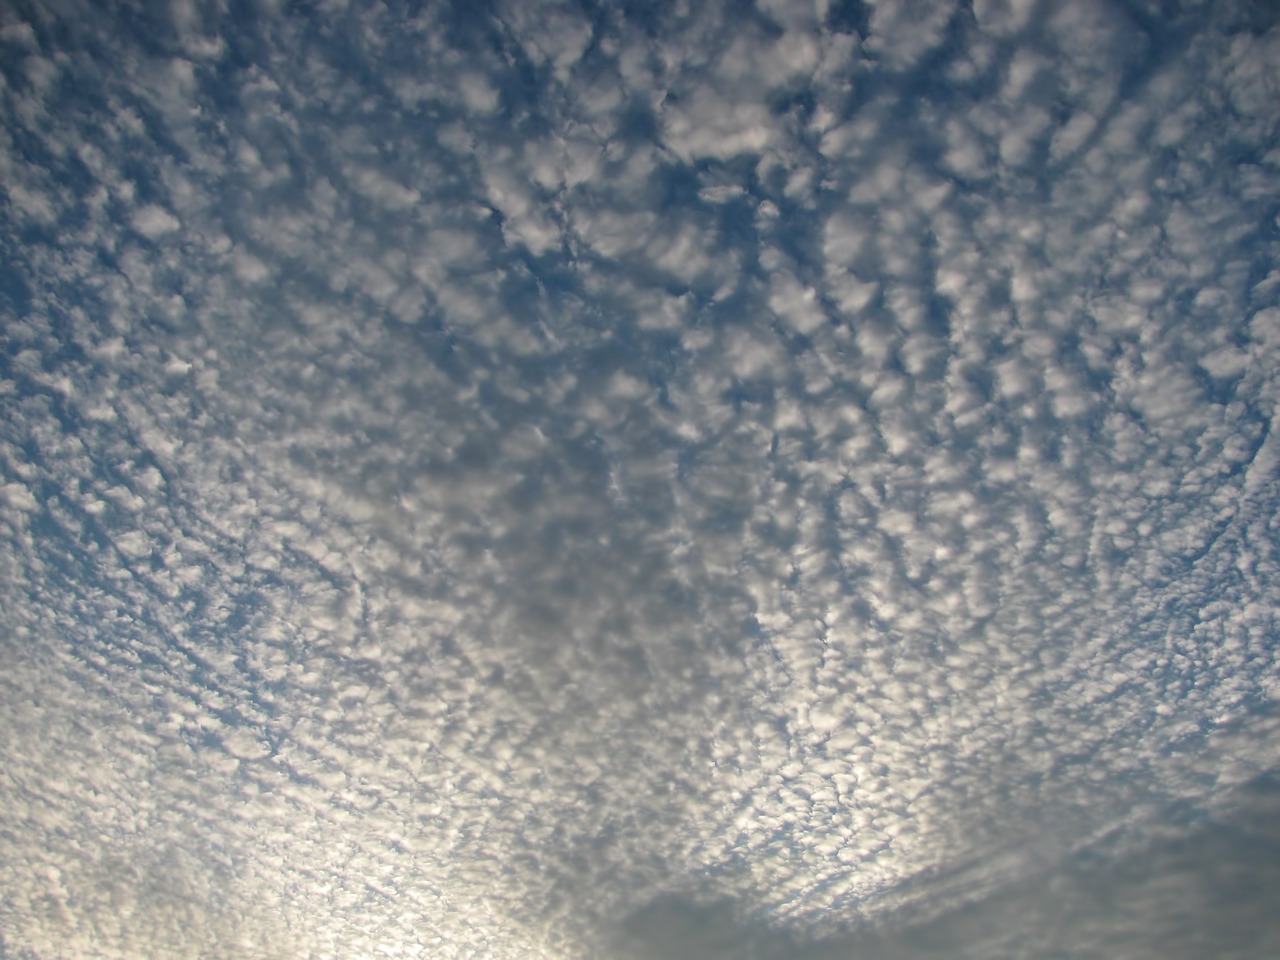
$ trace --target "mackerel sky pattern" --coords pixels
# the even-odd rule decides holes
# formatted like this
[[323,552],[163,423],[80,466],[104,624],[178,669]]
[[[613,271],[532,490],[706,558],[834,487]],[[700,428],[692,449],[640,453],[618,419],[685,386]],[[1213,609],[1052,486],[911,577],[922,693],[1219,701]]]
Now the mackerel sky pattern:
[[1280,7],[1265,1],[1084,0],[410,3],[399,0],[15,0],[0,18],[0,958],[621,958],[1252,958],[1280,940],[1272,904],[1280,884],[1277,610],[1280,605]]

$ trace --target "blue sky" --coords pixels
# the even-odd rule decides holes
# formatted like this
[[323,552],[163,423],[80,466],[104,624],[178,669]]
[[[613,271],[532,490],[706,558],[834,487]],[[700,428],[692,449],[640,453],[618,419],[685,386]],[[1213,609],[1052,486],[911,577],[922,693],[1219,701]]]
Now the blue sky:
[[0,891],[0,957],[1029,957],[1253,957],[1274,941],[1276,770],[1280,280],[1280,8],[1265,2],[847,2],[663,3],[83,2],[10,3],[0,15]]

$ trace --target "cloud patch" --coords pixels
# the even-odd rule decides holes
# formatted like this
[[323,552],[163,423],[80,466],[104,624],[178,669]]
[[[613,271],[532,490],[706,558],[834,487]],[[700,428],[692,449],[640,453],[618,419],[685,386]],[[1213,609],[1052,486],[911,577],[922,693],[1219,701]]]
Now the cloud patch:
[[1274,753],[1278,302],[1274,242],[1277,111],[1266,93],[1276,29],[1251,6],[1179,6],[1157,21],[1136,7],[768,3],[646,11],[551,4],[409,15],[370,3],[229,11],[183,3],[148,26],[116,4],[11,10],[0,23],[6,266],[0,272],[0,634],[0,887],[0,944],[16,956],[333,956],[930,956],[1162,950],[1245,957],[1275,931],[1251,892],[1266,884]]

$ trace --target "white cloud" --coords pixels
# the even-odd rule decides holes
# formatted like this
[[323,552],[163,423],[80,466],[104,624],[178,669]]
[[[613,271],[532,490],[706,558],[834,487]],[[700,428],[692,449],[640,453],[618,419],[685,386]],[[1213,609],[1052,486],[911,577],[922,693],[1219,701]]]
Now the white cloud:
[[162,207],[154,204],[149,204],[140,208],[133,214],[132,221],[135,228],[142,234],[150,239],[155,239],[178,230],[181,224],[179,220]]
[[686,163],[701,158],[730,159],[745,153],[759,154],[772,143],[771,118],[763,105],[754,99],[746,100],[708,88],[700,88],[664,110],[664,126],[667,143]]
[[546,4],[402,21],[376,5],[335,4],[305,24],[283,8],[251,23],[179,4],[152,48],[109,9],[86,6],[58,28],[10,22],[0,42],[41,56],[4,78],[12,109],[0,149],[11,208],[0,445],[3,778],[0,847],[2,949],[39,955],[468,956],[718,955],[821,956],[849,945],[839,928],[938,923],[975,955],[993,941],[954,917],[1003,917],[993,956],[1038,950],[1035,924],[998,906],[1077,851],[1153,830],[1169,804],[1214,806],[1276,762],[1249,713],[1274,692],[1275,354],[1280,335],[1269,256],[1272,107],[1261,65],[1273,38],[1187,22],[1175,46],[1105,4],[1043,10],[1032,4],[873,5],[864,42],[821,3],[769,3],[735,12],[676,4],[656,19]]

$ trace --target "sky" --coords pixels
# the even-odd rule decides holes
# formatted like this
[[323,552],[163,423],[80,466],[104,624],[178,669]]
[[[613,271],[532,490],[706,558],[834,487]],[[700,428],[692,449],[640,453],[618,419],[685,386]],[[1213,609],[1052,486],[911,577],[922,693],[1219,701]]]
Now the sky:
[[0,958],[826,960],[1057,958],[1271,960],[1280,938],[1280,661],[1280,6],[1270,0],[780,0],[407,3],[400,0],[13,0],[0,15]]

